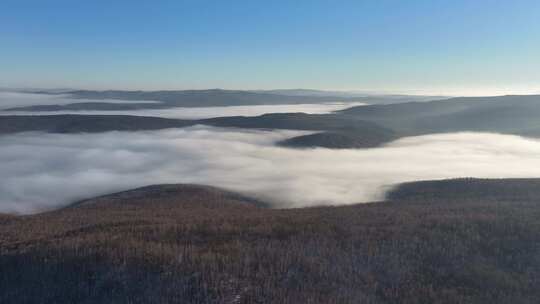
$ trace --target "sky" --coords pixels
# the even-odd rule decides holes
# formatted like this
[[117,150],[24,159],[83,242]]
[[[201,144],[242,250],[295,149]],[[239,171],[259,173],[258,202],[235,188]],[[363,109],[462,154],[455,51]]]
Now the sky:
[[301,88],[365,91],[370,92],[445,95],[492,95],[540,93],[540,0],[499,1],[493,0],[408,0],[348,0],[334,1],[317,0],[273,1],[243,0],[142,1],[2,0],[0,4],[0,87],[118,89],[201,89],[210,88],[243,89]]

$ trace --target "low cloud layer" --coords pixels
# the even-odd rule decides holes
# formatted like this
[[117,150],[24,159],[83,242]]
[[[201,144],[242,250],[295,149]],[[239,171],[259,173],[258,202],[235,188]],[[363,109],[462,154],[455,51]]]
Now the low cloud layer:
[[540,177],[540,142],[515,136],[477,133],[457,133],[403,138],[384,147],[364,150],[332,150],[326,149],[296,150],[273,146],[276,141],[306,133],[297,131],[250,131],[197,126],[192,128],[142,132],[114,132],[78,135],[30,133],[5,136],[0,136],[0,179],[0,213],[30,213],[63,206],[80,199],[151,184],[164,183],[193,183],[213,185],[258,196],[274,203],[276,207],[297,207],[324,204],[347,204],[380,200],[390,185],[408,181],[457,177]]
[[110,111],[51,111],[41,112],[19,111],[0,112],[0,115],[42,115],[65,114],[105,115],[122,115],[149,116],[184,119],[200,119],[216,117],[235,116],[256,116],[268,113],[279,113],[302,112],[310,114],[323,114],[348,108],[354,106],[363,105],[363,103],[326,103],[322,104],[306,104],[284,105],[261,105],[239,106],[215,107],[180,107],[168,109],[158,109]]

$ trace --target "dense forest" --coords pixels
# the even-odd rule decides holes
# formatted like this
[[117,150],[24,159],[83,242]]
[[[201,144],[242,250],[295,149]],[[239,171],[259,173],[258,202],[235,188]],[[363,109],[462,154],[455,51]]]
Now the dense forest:
[[540,299],[539,283],[540,277],[540,180],[485,180],[462,179],[405,184],[393,190],[385,202],[345,206],[279,210],[266,208],[264,203],[241,195],[209,187],[190,185],[165,185],[148,187],[83,201],[64,209],[28,216],[0,216],[0,303],[384,303],[538,303]]

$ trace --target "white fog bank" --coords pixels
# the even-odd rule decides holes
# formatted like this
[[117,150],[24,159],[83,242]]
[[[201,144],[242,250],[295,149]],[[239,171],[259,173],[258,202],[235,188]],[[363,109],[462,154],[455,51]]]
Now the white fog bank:
[[540,141],[515,136],[483,133],[460,133],[432,135],[404,138],[379,148],[360,150],[333,150],[327,149],[297,150],[273,146],[276,141],[306,133],[297,131],[252,131],[195,126],[190,128],[142,132],[114,132],[78,135],[31,133],[0,136],[0,213],[30,213],[66,205],[80,199],[146,185],[162,183],[193,183],[211,185],[258,196],[271,202],[277,207],[298,207],[325,204],[347,204],[380,200],[390,185],[410,181],[460,177],[500,178],[505,177],[540,177]]

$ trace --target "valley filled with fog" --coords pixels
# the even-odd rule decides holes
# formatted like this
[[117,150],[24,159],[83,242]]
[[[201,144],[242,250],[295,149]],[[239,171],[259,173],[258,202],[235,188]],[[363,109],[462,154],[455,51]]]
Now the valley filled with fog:
[[[357,102],[298,104],[250,105],[218,107],[175,107],[164,109],[143,109],[104,111],[0,111],[4,115],[48,115],[73,113],[98,115],[110,124],[108,128],[94,129],[89,133],[77,128],[80,124],[103,125],[103,120],[83,122],[78,115],[59,127],[48,129],[30,128],[31,132],[7,131],[0,135],[0,179],[0,213],[33,213],[65,206],[82,199],[153,184],[170,183],[189,183],[215,186],[249,195],[271,203],[273,207],[284,208],[362,203],[383,200],[388,190],[403,182],[464,177],[499,178],[522,177],[538,177],[540,162],[540,143],[537,139],[519,136],[521,129],[502,129],[506,134],[499,134],[488,129],[455,129],[456,125],[466,125],[461,113],[469,106],[475,114],[485,103],[442,102],[417,103],[369,107]],[[120,129],[112,115],[146,116],[179,119],[194,119],[221,117],[225,120],[192,120],[174,128],[170,125]],[[15,104],[40,105],[71,103],[75,101],[63,95],[54,97],[44,94],[12,93],[2,92],[0,108],[7,109]],[[384,140],[354,148],[353,144],[335,145],[336,138],[354,135],[359,142],[378,132],[385,136]],[[418,104],[423,108],[420,119],[449,111],[443,127],[433,123],[434,119],[417,123],[413,120],[394,119],[395,115],[407,118],[416,117]],[[353,115],[401,129],[425,124],[425,130],[396,133],[373,124],[356,120]],[[293,138],[300,138],[304,148],[292,148],[278,144]],[[258,114],[305,112],[313,115],[286,114],[275,119]],[[533,130],[528,116],[524,116],[523,129]],[[248,121],[226,118],[229,116],[249,116]],[[319,131],[326,131],[323,136],[310,138]],[[347,115],[333,114],[346,108]],[[141,122],[132,121],[133,127],[139,127]],[[497,127],[510,125],[498,122]],[[456,119],[460,124],[449,123]],[[510,126],[519,125],[514,120]],[[533,103],[524,103],[530,108]]]
[[2,1],[0,7],[0,304],[39,303],[125,304],[148,303],[219,304],[341,304],[345,303],[540,304],[540,72],[540,1],[102,1],[88,1]]
[[26,133],[0,136],[0,162],[2,166],[0,192],[0,212],[31,213],[64,206],[81,199],[151,184],[168,183],[191,183],[217,186],[262,198],[273,203],[275,207],[301,207],[325,204],[348,204],[381,200],[391,185],[407,181],[461,177],[537,177],[540,164],[540,141],[515,136],[484,133],[460,133],[431,135],[403,138],[378,148],[366,149],[292,149],[274,146],[274,142],[309,132],[297,131],[254,131],[196,126],[190,128],[134,132],[110,132],[94,134],[58,134]]

